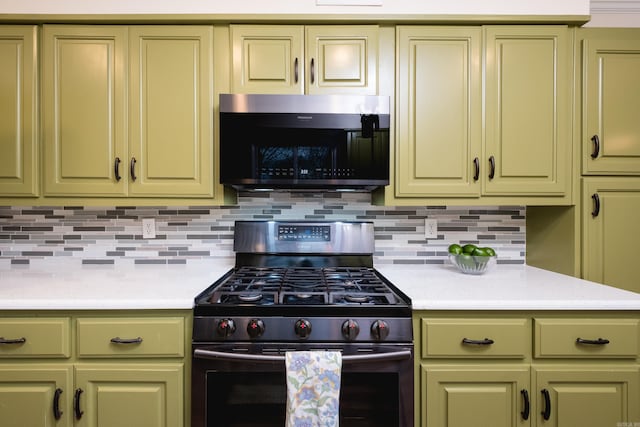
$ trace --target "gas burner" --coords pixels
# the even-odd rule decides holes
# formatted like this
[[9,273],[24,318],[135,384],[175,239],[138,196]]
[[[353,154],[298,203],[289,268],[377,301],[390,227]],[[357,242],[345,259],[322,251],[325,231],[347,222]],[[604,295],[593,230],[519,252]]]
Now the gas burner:
[[260,301],[263,297],[264,296],[260,293],[247,293],[243,294],[238,294],[238,299],[244,302],[256,302]]
[[369,297],[366,295],[359,295],[355,294],[357,295],[346,295],[344,298],[346,301],[354,303],[364,303],[369,301]]

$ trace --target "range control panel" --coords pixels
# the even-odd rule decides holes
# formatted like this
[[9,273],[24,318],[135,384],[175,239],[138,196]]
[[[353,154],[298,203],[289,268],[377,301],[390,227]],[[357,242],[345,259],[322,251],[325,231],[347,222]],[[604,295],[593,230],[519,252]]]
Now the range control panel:
[[325,225],[316,225],[306,224],[304,225],[296,224],[294,225],[278,225],[278,240],[285,241],[321,242],[327,242],[331,241],[331,234],[330,227]]

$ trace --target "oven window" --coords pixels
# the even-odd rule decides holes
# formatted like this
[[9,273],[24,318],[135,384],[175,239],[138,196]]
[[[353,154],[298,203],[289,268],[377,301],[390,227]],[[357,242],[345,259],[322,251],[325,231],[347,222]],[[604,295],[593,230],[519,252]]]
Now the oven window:
[[[282,427],[285,423],[286,386],[283,372],[207,372],[207,427]],[[399,427],[398,375],[394,373],[342,373],[340,404],[340,427]]]

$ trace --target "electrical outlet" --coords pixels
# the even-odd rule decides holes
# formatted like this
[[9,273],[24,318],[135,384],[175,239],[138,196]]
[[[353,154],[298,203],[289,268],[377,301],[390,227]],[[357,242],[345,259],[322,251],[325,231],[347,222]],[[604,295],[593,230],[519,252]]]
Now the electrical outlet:
[[155,219],[153,218],[143,218],[142,221],[142,237],[146,239],[151,239],[156,237],[155,223]]
[[437,220],[433,219],[425,219],[425,238],[437,238],[437,232],[438,228],[437,224]]

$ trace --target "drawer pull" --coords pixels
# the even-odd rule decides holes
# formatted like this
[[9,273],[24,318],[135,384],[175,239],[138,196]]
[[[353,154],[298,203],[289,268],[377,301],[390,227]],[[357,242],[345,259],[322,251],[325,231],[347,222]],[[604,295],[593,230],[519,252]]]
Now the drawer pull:
[[478,157],[475,157],[473,161],[474,165],[474,172],[473,181],[478,181],[480,172],[480,165]]
[[60,395],[62,394],[63,390],[59,388],[57,388],[54,393],[53,402],[53,409],[54,419],[56,420],[60,420],[60,419],[63,414],[63,413],[60,409]]
[[489,345],[494,344],[494,340],[487,338],[482,339],[484,340],[476,340],[465,338],[463,338],[462,341],[463,344],[472,345]]
[[490,171],[488,175],[488,177],[491,181],[494,178],[495,174],[496,165],[495,164],[495,158],[493,155],[489,157],[490,169]]
[[598,157],[600,150],[600,143],[598,135],[593,135],[595,136],[592,136],[591,140],[594,144],[594,146],[593,150],[590,157],[594,159]]
[[74,414],[76,419],[79,420],[81,419],[84,412],[80,409],[80,398],[83,391],[81,388],[75,389],[73,405],[74,409]]
[[580,338],[577,338],[576,341],[577,344],[594,345],[605,345],[610,343],[609,339],[597,338],[596,340],[592,340]]
[[523,410],[521,411],[521,415],[523,420],[528,420],[530,412],[530,404],[528,392],[526,389],[521,389],[521,394],[523,398]]
[[546,389],[542,389],[541,392],[544,399],[544,408],[541,412],[542,415],[544,420],[549,420],[551,415],[551,405],[550,394],[548,390]]
[[0,337],[0,344],[22,344],[26,342],[26,338],[24,337],[19,338],[15,339],[5,339],[4,337]]
[[118,337],[113,337],[115,338],[111,338],[110,342],[116,344],[139,344],[143,342],[143,340],[141,337],[125,339]]

